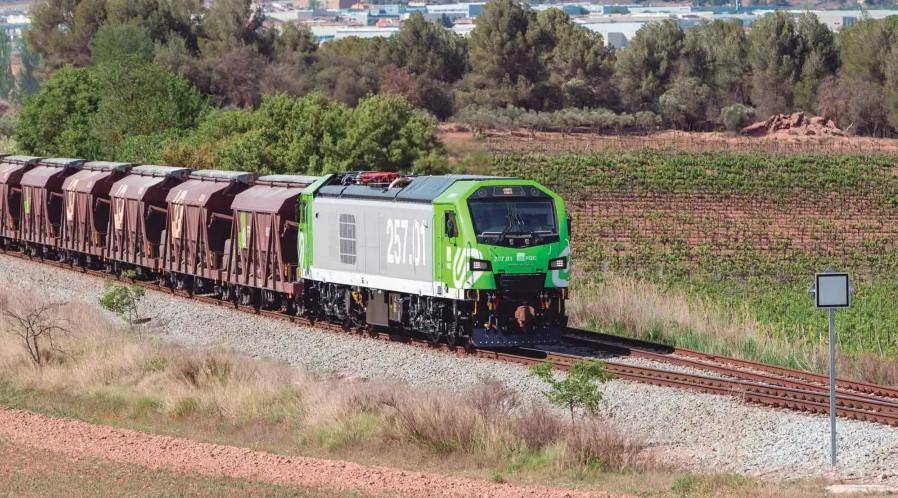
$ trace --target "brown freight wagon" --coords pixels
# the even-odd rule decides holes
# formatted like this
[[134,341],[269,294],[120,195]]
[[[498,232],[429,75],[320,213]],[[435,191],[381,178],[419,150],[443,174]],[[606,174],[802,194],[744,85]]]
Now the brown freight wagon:
[[225,275],[224,249],[231,232],[231,205],[236,195],[248,188],[255,178],[254,173],[226,171],[202,170],[191,173],[188,180],[170,190],[166,198],[168,209],[163,260],[163,269],[171,286],[198,292],[211,292],[215,284],[220,283]]
[[241,302],[246,305],[263,306],[270,309],[280,309],[285,306],[290,313],[295,311],[295,297],[301,293],[302,287],[297,271],[298,265],[297,242],[298,238],[297,207],[303,189],[318,179],[317,177],[290,175],[271,175],[258,178],[253,186],[237,195],[232,203],[233,219],[230,241],[225,248],[227,283],[222,286],[224,298]]
[[171,189],[185,181],[190,173],[191,169],[167,166],[145,165],[132,168],[128,175],[116,182],[110,190],[110,197],[112,212],[107,238],[107,257],[110,261],[112,271],[135,269],[139,275],[145,267],[156,273],[162,270],[162,247],[167,219],[167,210],[166,197]]
[[13,156],[5,155],[0,162],[0,247],[5,247],[13,240],[19,240],[19,235],[21,208],[21,189],[20,182],[23,175],[34,166],[42,158],[29,156]]
[[84,163],[78,172],[65,179],[62,186],[64,214],[59,244],[59,250],[66,260],[79,265],[90,266],[94,265],[105,257],[107,228],[109,224],[110,202],[109,197],[110,189],[115,182],[125,176],[133,164],[99,161]]
[[22,196],[21,203],[22,207],[21,236],[27,254],[38,255],[45,257],[55,253],[61,231],[63,204],[62,184],[66,178],[76,173],[86,161],[80,159],[52,158],[40,160],[34,168],[24,174],[21,180]]

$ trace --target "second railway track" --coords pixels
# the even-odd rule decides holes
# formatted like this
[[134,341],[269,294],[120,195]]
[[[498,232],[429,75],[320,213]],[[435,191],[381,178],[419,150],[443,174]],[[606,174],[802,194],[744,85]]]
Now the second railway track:
[[[706,354],[694,351],[603,334],[570,329],[562,339],[567,343],[602,350],[705,371],[717,375],[705,375],[605,361],[605,369],[616,377],[625,380],[732,397],[760,405],[813,413],[825,413],[828,409],[829,396],[825,389],[825,377],[816,374],[737,359]],[[837,414],[844,418],[898,426],[898,390],[889,387],[840,379],[838,383]],[[403,342],[414,346],[440,350],[447,353],[472,356],[527,365],[547,361],[560,370],[567,370],[573,363],[590,359],[592,355],[575,355],[537,349],[486,350],[431,344],[426,340],[384,332],[364,332],[379,340]],[[288,321],[331,331],[344,331],[340,325],[311,321],[305,318],[240,306],[210,296],[196,295],[174,290],[154,282],[136,282],[147,288],[204,303],[230,307],[249,313]],[[100,271],[88,270],[46,260],[33,259],[16,252],[4,252],[4,254],[22,259],[42,262],[59,268],[113,280],[115,276]]]

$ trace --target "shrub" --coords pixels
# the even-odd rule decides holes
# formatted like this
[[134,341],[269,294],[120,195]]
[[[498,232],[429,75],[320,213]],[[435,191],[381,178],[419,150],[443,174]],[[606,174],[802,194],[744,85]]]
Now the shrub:
[[458,123],[478,131],[489,129],[504,130],[522,128],[540,131],[559,130],[572,130],[578,128],[587,128],[593,131],[602,131],[645,130],[657,128],[661,123],[660,117],[652,112],[644,111],[633,114],[616,114],[608,109],[598,108],[569,108],[548,112],[521,109],[514,106],[495,108],[473,105],[469,105],[457,113],[454,120]]
[[[100,304],[106,309],[115,313],[125,320],[131,328],[138,324],[141,320],[139,316],[139,307],[141,300],[146,296],[146,290],[142,287],[136,284],[127,285],[113,284],[107,284],[103,294],[100,298]],[[128,277],[133,278],[133,273],[131,273]]]
[[748,125],[755,117],[755,110],[751,107],[737,103],[723,108],[718,119],[727,131],[735,132]]
[[549,389],[543,393],[551,403],[567,409],[570,414],[572,427],[575,423],[575,410],[579,409],[589,414],[595,414],[602,399],[603,395],[596,383],[606,381],[609,377],[599,362],[592,361],[590,362],[577,362],[572,364],[566,376],[558,379],[553,372],[553,367],[549,362],[536,365],[530,368],[531,375],[549,384]]

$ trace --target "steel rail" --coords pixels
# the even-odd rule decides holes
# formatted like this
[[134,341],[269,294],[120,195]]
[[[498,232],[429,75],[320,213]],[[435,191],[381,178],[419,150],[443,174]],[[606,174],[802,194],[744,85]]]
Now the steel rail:
[[[828,390],[828,377],[824,375],[741,359],[710,354],[683,348],[596,332],[568,329],[562,336],[564,340],[570,343],[597,347],[634,356],[712,371],[741,378],[750,379],[791,387]],[[881,385],[845,379],[837,379],[837,387],[840,392],[848,394],[855,393],[877,396],[882,398],[898,400],[898,389]]]

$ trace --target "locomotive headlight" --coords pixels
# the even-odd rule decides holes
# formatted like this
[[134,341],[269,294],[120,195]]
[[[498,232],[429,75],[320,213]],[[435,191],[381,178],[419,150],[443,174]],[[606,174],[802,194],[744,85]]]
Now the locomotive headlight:
[[470,271],[491,271],[491,265],[490,261],[474,259],[470,259]]
[[567,257],[561,257],[550,260],[549,265],[549,270],[562,270],[567,268]]

